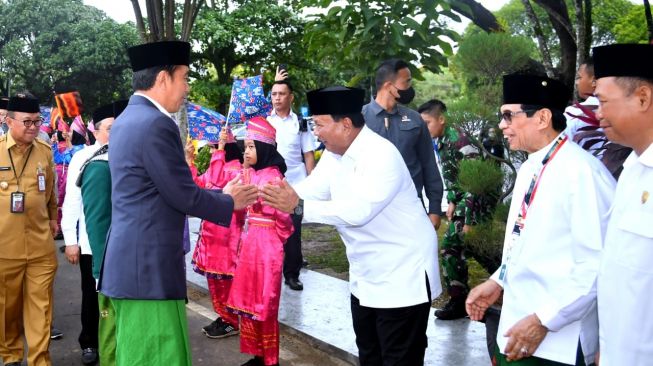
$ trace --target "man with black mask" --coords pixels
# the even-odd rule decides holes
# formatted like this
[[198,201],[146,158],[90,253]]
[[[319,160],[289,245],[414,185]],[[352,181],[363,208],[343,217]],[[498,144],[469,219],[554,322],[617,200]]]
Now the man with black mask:
[[443,190],[443,184],[434,158],[432,142],[427,126],[418,112],[404,106],[413,100],[415,93],[411,85],[412,79],[408,63],[398,59],[391,59],[382,62],[376,71],[375,84],[377,92],[375,99],[363,107],[362,112],[367,126],[374,131],[394,144],[401,154],[409,170],[419,197],[424,202],[422,195],[424,190],[428,203],[427,212],[430,220],[436,230],[440,227],[441,205]]

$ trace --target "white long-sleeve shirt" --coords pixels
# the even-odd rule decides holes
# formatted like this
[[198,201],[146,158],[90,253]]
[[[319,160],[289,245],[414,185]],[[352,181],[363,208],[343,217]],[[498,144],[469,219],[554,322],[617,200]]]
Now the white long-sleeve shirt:
[[395,308],[420,304],[428,301],[425,273],[428,274],[432,298],[437,297],[441,292],[437,259],[437,235],[418,197],[410,174],[398,150],[387,140],[364,126],[344,155],[340,156],[327,151],[322,156],[314,171],[303,181],[294,187],[298,194],[304,201],[304,221],[335,225],[345,244],[350,267],[350,291],[359,299],[362,306],[377,308]]
[[[598,323],[596,307],[596,283],[603,241],[615,185],[614,179],[601,162],[568,140],[550,162],[541,177],[536,195],[529,207],[524,227],[512,250],[504,280],[500,280],[501,267],[491,277],[504,288],[503,306],[497,339],[500,350],[505,350],[508,338],[503,335],[520,320],[534,312],[549,331],[534,356],[567,364],[575,364],[579,339],[588,365],[592,361],[598,346]],[[505,262],[518,212],[534,175],[540,173],[543,159],[554,142],[530,155],[519,170],[507,222],[503,257]]]
[[[74,154],[68,167],[68,173],[66,183],[66,194],[62,209],[61,229],[64,237],[65,246],[80,245],[81,250],[81,254],[92,254],[86,230],[81,193],[81,189],[75,185],[82,166],[86,160],[92,156],[101,146],[97,141],[94,145],[88,146]],[[78,222],[79,224],[79,236],[78,233]]]
[[651,364],[653,357],[653,319],[650,314],[653,307],[653,298],[650,293],[653,288],[653,143],[639,157],[634,151],[624,163],[624,169],[619,179],[609,222],[598,280],[598,304],[600,331],[601,366],[643,366]]

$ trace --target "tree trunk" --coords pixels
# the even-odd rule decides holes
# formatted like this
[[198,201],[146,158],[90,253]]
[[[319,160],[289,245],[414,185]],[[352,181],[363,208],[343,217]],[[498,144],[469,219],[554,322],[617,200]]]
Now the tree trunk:
[[165,40],[175,40],[175,29],[174,25],[175,17],[175,4],[174,0],[165,0],[165,12],[164,16],[165,22],[164,32]]
[[576,42],[570,19],[569,18],[567,6],[564,0],[533,0],[546,11],[551,21],[553,27],[560,41],[560,72],[559,79],[570,88],[573,88],[576,71],[576,57],[578,48]]
[[553,78],[555,74],[551,57],[550,51],[546,43],[539,19],[537,17],[529,0],[522,0],[526,13],[528,17],[532,23],[534,32],[537,40],[540,52],[542,56],[543,63],[546,70],[547,75],[551,78]]
[[131,0],[132,2],[136,20],[137,29],[142,43],[147,43],[148,39],[147,34],[145,27],[141,10],[138,0]]
[[647,24],[649,39],[649,43],[653,45],[653,18],[650,5],[649,0],[644,0],[645,13]]
[[476,25],[487,32],[499,32],[503,31],[503,27],[498,22],[493,13],[488,10],[482,5],[476,1],[472,0],[456,0],[451,3],[452,9],[472,21]]

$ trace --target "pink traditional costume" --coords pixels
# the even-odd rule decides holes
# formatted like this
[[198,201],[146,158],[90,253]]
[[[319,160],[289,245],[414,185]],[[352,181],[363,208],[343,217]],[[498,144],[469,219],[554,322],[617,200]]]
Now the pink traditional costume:
[[[238,262],[227,306],[233,312],[241,315],[241,352],[256,355],[254,359],[247,364],[270,365],[277,365],[279,352],[279,335],[278,312],[280,297],[282,271],[284,254],[283,245],[294,229],[290,215],[263,204],[261,198],[248,208],[241,238]],[[283,159],[275,147],[275,130],[264,118],[256,117],[248,122],[247,131],[247,139],[254,140],[257,153],[257,163],[252,167],[243,169],[243,181],[262,187],[271,182],[281,182],[286,167]]]
[[[234,330],[238,330],[238,316],[226,310],[225,304],[228,298],[235,269],[241,230],[244,222],[244,212],[234,211],[229,228],[214,224],[208,221],[202,221],[198,241],[193,254],[192,263],[195,272],[206,276],[214,310],[220,316],[209,327],[205,327],[204,331],[208,336],[218,338],[208,328],[212,326],[217,327],[223,324],[232,326]],[[194,165],[189,166],[195,183],[201,188],[216,189],[222,189],[228,182],[236,177],[242,171],[242,155],[230,130],[227,130],[227,138],[224,150],[217,150],[213,153],[209,168],[200,176]],[[238,333],[234,331],[229,335]]]

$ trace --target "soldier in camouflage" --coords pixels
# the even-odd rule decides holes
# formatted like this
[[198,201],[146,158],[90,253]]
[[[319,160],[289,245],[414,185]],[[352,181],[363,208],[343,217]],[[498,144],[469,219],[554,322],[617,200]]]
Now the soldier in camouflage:
[[436,155],[436,161],[441,169],[446,189],[448,208],[446,213],[449,225],[440,246],[440,256],[445,282],[450,299],[444,307],[435,312],[436,317],[443,320],[450,320],[466,317],[465,304],[466,297],[469,291],[468,280],[468,268],[465,255],[464,236],[471,226],[483,221],[491,211],[491,206],[488,199],[462,190],[459,186],[457,180],[460,161],[466,158],[473,158],[479,156],[479,150],[470,144],[469,140],[456,128],[445,124],[445,118],[446,106],[440,100],[430,100],[421,106],[418,110],[428,127],[434,142],[434,151]]

